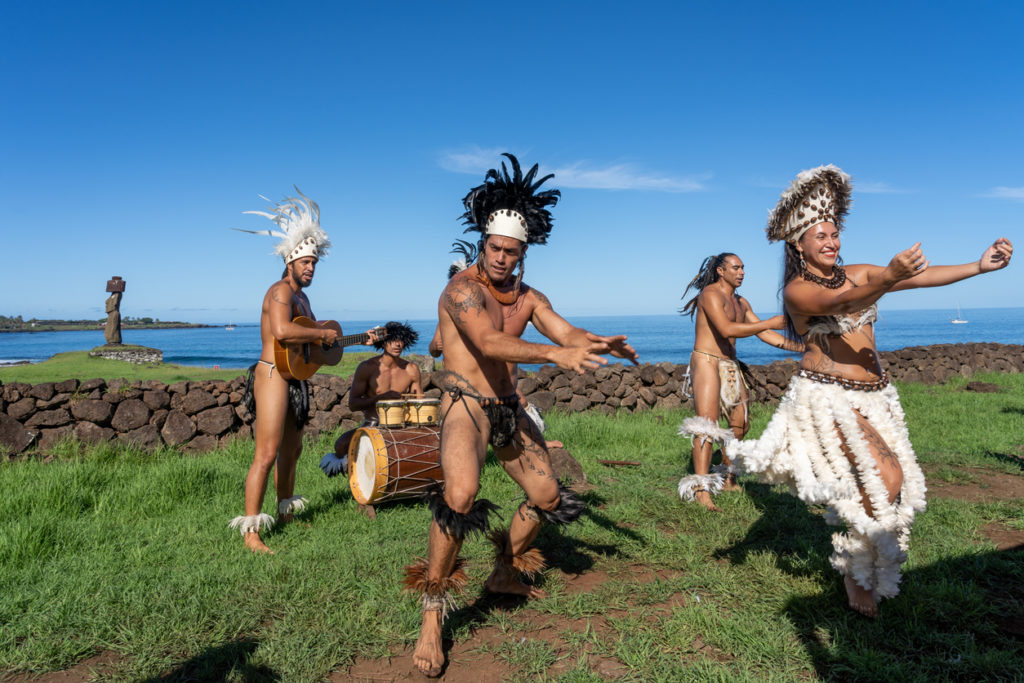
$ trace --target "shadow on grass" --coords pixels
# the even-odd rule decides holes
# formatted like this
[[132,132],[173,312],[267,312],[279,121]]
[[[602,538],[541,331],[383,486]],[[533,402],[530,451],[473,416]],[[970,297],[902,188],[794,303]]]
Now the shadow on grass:
[[1003,453],[995,451],[985,450],[984,455],[1000,462],[1015,466],[1024,472],[1024,457],[1008,453]]
[[733,564],[743,564],[751,553],[772,553],[776,558],[777,566],[783,571],[794,576],[807,576],[833,571],[828,562],[828,556],[831,551],[831,535],[834,530],[826,525],[823,518],[793,495],[777,493],[770,485],[740,482],[743,490],[761,514],[752,525],[743,539],[728,548],[716,551],[713,556],[717,559],[727,559]]
[[899,597],[880,603],[880,616],[873,621],[850,610],[841,578],[829,565],[832,527],[792,495],[775,493],[770,485],[744,484],[747,494],[762,514],[741,541],[714,554],[739,565],[756,553],[773,555],[780,570],[794,576],[817,577],[823,592],[788,599],[781,614],[792,623],[820,678],[825,680],[906,681],[956,680],[1018,680],[1024,655],[1024,548],[960,555],[905,572]]
[[880,616],[874,620],[859,616],[847,607],[846,595],[837,574],[830,589],[819,595],[790,598],[783,611],[795,628],[822,680],[1020,680],[1024,651],[1024,550],[992,551],[951,558],[905,572],[898,597],[880,603]]
[[213,681],[240,680],[249,683],[259,683],[283,680],[280,675],[266,666],[250,664],[248,661],[259,644],[258,640],[244,639],[215,647],[210,647],[161,676],[144,679],[144,683],[155,683],[197,681]]

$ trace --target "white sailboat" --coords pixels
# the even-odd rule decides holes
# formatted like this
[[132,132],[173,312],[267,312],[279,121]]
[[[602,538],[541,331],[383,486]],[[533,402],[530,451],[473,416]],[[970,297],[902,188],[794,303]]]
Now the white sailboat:
[[957,302],[957,314],[956,318],[949,320],[953,324],[965,324],[969,322],[962,318],[959,302]]

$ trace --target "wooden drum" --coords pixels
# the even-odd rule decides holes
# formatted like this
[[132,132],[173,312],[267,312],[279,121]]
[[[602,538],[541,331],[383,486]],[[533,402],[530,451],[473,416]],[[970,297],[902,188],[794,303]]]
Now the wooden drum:
[[391,428],[404,427],[406,419],[406,400],[382,400],[377,402],[376,407],[379,422],[381,426]]
[[406,405],[406,422],[411,425],[422,426],[435,426],[439,424],[440,408],[440,400],[429,398],[412,398],[407,400]]
[[398,429],[378,427],[359,427],[353,436],[349,449],[350,475],[350,486],[353,497],[359,504],[370,505],[388,500],[422,496],[430,486],[444,480],[439,460],[440,452],[439,428],[417,426]]

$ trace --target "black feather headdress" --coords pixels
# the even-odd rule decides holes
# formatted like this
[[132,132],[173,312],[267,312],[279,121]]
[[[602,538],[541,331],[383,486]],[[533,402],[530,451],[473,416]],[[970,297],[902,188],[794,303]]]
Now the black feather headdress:
[[394,321],[390,321],[384,325],[385,331],[384,337],[373,343],[375,348],[382,350],[387,342],[397,340],[403,343],[403,350],[408,348],[415,344],[419,337],[418,333],[408,325]]
[[519,214],[525,221],[526,244],[545,244],[552,227],[552,217],[547,207],[556,205],[560,197],[560,190],[537,191],[542,184],[554,176],[549,174],[535,181],[538,170],[537,163],[524,175],[516,157],[509,153],[504,153],[513,168],[511,177],[504,161],[501,165],[501,170],[493,169],[488,170],[483,184],[472,189],[463,200],[466,211],[461,217],[466,228],[465,232],[477,231],[486,238],[488,225],[492,215],[501,210],[510,210]]
[[451,254],[461,254],[461,258],[457,258],[449,267],[448,274],[448,280],[471,265],[476,262],[478,255],[477,245],[464,240],[458,239],[452,245]]

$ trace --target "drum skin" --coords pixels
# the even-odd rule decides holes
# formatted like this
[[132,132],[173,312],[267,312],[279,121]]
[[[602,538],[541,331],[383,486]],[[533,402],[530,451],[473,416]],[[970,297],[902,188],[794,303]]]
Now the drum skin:
[[439,461],[439,428],[426,426],[416,426],[397,429],[382,427],[361,427],[356,430],[349,447],[350,475],[350,486],[353,497],[359,504],[368,505],[394,499],[422,496],[434,483],[444,481]]

